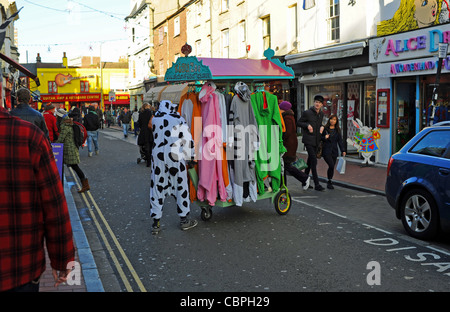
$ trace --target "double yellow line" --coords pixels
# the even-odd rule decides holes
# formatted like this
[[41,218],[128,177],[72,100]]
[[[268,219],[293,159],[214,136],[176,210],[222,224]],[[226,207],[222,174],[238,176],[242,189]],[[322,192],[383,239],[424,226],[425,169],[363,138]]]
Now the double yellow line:
[[[92,207],[93,206],[99,217],[103,223],[112,240],[129,270],[139,288],[141,292],[146,292],[146,290],[140,279],[113,232],[107,221],[98,206],[90,192],[91,191],[85,191],[87,192],[80,193],[89,211],[91,217],[105,245],[108,252],[112,259],[121,279],[125,286],[128,292],[133,292],[133,289],[124,272],[119,262],[117,257],[112,249],[110,244],[102,228],[100,223],[99,223]],[[76,178],[75,173],[72,168],[69,168],[74,179],[76,183],[77,187],[81,188],[80,184]],[[88,200],[86,194],[88,195],[92,203],[92,206]]]

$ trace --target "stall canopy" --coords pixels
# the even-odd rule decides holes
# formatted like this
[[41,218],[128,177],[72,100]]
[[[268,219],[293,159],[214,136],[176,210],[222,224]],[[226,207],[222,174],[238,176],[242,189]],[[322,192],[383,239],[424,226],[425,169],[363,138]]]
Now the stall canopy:
[[160,95],[163,90],[169,86],[167,85],[163,85],[165,86],[160,86],[154,87],[148,90],[144,95],[143,101],[145,102],[152,103],[152,101],[160,101]]
[[269,49],[264,52],[266,59],[262,60],[250,59],[205,58],[201,57],[187,56],[178,58],[176,63],[166,71],[165,81],[172,82],[210,80],[244,80],[263,81],[287,79],[293,79],[295,75],[293,70],[279,60],[274,58],[274,51]]
[[169,100],[173,103],[180,104],[180,99],[188,90],[188,85],[189,84],[185,83],[184,84],[180,84],[170,85],[161,92],[160,96],[160,100]]

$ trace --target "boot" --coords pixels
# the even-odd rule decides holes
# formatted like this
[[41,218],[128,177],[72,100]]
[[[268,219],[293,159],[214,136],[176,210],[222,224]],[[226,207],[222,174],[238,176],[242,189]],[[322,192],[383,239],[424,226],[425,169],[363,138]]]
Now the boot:
[[88,179],[86,178],[80,182],[82,182],[82,187],[79,191],[78,189],[78,193],[80,193],[90,190],[90,185],[89,187]]

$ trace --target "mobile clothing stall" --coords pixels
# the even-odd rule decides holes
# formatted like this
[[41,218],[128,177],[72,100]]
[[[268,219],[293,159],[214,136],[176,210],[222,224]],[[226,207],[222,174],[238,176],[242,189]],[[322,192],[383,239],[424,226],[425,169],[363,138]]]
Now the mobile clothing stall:
[[[271,199],[277,212],[282,215],[287,214],[291,205],[291,198],[285,183],[282,155],[286,150],[281,137],[284,130],[284,122],[278,107],[278,97],[264,89],[265,82],[294,79],[294,71],[274,57],[274,51],[269,49],[264,53],[266,60],[244,59],[198,58],[184,53],[186,57],[179,57],[166,72],[165,81],[174,84],[183,84],[180,89],[187,84],[188,90],[180,96],[178,111],[185,119],[191,132],[194,143],[196,165],[189,170],[190,186],[190,201],[198,203],[202,209],[201,218],[206,221],[212,217],[212,207],[242,206],[244,202],[254,202],[264,199]],[[160,100],[165,100],[163,95]]]

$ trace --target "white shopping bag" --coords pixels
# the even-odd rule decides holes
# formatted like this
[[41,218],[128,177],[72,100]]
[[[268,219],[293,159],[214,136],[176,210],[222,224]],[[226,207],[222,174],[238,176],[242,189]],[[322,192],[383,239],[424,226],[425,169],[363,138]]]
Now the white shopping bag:
[[345,157],[339,157],[338,164],[337,162],[336,170],[341,174],[345,174],[346,166],[346,161]]

